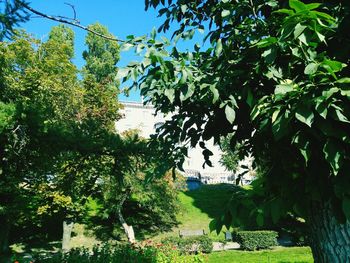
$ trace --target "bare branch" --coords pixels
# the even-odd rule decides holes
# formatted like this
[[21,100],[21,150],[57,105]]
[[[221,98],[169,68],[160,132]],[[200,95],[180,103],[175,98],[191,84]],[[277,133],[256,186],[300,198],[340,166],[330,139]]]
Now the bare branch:
[[71,7],[73,11],[74,17],[73,15],[73,20],[78,21],[76,18],[77,16],[75,8],[75,6],[69,3],[65,2],[64,4],[65,4]]
[[80,24],[78,20],[75,19],[49,15],[36,10],[31,7],[25,3],[19,0],[16,0],[17,3],[21,5],[26,9],[34,14],[35,14],[43,18],[47,18],[47,19],[62,23],[71,25],[75,27],[77,27],[91,33],[108,40],[119,42],[128,42],[124,40],[102,34],[89,28],[85,26]]

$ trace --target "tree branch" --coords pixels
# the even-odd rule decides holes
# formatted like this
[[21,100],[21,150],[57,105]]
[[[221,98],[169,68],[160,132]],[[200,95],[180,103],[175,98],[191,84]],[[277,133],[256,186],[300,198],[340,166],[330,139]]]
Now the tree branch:
[[[26,9],[34,14],[35,14],[43,18],[44,18],[58,22],[74,26],[96,35],[103,38],[111,41],[122,42],[128,42],[124,40],[102,34],[89,28],[85,26],[80,24],[76,17],[72,18],[67,18],[59,16],[55,16],[46,14],[34,9],[25,3],[19,0],[16,0],[17,3],[21,5]],[[74,16],[76,16],[75,12],[74,7],[72,7],[74,11]]]

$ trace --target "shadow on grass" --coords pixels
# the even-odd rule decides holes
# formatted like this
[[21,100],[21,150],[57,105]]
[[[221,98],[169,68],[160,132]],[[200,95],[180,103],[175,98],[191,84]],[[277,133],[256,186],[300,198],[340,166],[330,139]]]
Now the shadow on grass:
[[200,210],[211,218],[215,218],[219,216],[224,212],[226,205],[232,196],[233,192],[237,189],[237,186],[229,184],[219,184],[217,185],[203,185],[199,188],[194,190],[184,192],[185,195],[193,199],[192,205]]

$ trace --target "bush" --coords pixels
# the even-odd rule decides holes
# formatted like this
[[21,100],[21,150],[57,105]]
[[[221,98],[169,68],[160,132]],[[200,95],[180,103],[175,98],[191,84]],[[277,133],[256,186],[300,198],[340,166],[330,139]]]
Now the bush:
[[127,244],[120,244],[116,246],[112,246],[108,244],[98,247],[94,247],[93,251],[83,248],[74,249],[66,253],[58,253],[53,255],[39,256],[35,258],[35,262],[46,263],[88,263],[92,262],[97,263],[121,263],[119,262],[128,263],[196,263],[203,262],[203,257],[200,255],[192,257],[181,255],[180,251],[175,248],[161,244],[153,244],[152,242],[145,244],[137,244],[133,245]]
[[266,249],[277,245],[277,239],[278,233],[275,231],[239,231],[235,233],[235,237],[237,241],[240,245],[242,249],[247,250]]
[[203,236],[199,236],[183,238],[177,237],[169,237],[162,240],[162,243],[168,245],[176,246],[176,247],[182,254],[195,253],[201,252],[204,253],[211,253],[213,249],[213,242],[208,236],[204,235]]

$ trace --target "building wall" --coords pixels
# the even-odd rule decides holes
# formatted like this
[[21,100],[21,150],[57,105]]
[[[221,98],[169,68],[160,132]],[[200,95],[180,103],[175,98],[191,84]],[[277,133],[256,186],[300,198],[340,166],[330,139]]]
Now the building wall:
[[[115,127],[118,132],[122,132],[131,129],[138,129],[142,137],[149,138],[151,134],[155,134],[157,124],[164,123],[169,116],[164,116],[160,114],[155,114],[155,109],[149,105],[145,106],[141,103],[131,102],[122,102],[125,108],[121,111],[123,118],[116,122]],[[185,161],[183,167],[186,170],[198,171],[202,178],[208,178],[205,180],[203,179],[202,182],[210,184],[213,183],[230,183],[235,181],[233,180],[229,181],[233,173],[227,171],[219,162],[221,154],[220,148],[214,145],[212,140],[206,143],[208,149],[212,151],[213,155],[210,159],[214,167],[208,167],[207,165],[203,168],[204,159],[202,154],[202,150],[199,146],[195,148],[190,148],[188,151],[188,157]]]

